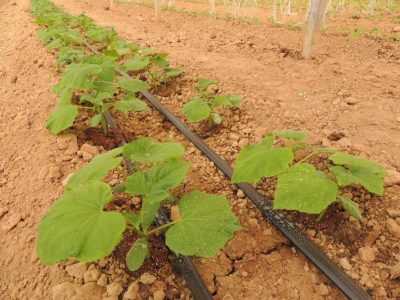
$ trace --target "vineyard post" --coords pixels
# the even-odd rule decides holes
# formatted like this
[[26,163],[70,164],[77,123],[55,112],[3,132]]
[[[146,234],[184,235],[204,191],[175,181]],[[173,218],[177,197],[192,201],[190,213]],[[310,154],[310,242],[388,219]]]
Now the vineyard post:
[[302,53],[302,56],[307,59],[311,57],[312,50],[312,46],[315,35],[321,27],[324,18],[326,7],[327,9],[328,0],[310,0],[310,9],[308,17],[307,33],[305,38],[304,45]]
[[209,12],[211,15],[215,15],[216,13],[216,11],[215,0],[209,0]]
[[161,13],[161,0],[155,0],[155,16],[156,20],[158,19]]

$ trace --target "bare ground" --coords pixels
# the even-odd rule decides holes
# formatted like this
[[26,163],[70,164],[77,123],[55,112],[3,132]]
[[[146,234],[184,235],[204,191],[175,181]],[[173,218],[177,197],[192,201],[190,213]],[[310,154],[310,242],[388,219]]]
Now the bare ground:
[[[83,10],[100,24],[115,26],[121,37],[169,52],[172,64],[183,66],[186,73],[174,92],[161,100],[179,116],[182,105],[193,95],[193,83],[200,75],[220,79],[223,91],[244,95],[244,105],[240,112],[226,112],[222,130],[206,141],[231,163],[241,145],[259,139],[265,132],[289,128],[306,130],[314,142],[368,157],[381,163],[394,173],[388,182],[385,197],[378,198],[357,190],[348,190],[350,196],[360,203],[365,219],[355,223],[342,213],[337,217],[342,226],[328,232],[311,225],[307,232],[337,262],[346,259],[350,266],[347,272],[377,299],[395,299],[400,296],[399,281],[389,278],[392,266],[399,262],[399,238],[388,231],[385,221],[390,218],[398,222],[399,198],[400,110],[398,104],[400,93],[398,82],[400,76],[398,44],[385,41],[366,39],[355,40],[341,36],[324,36],[319,39],[315,59],[308,61],[299,59],[298,52],[302,43],[303,32],[215,20],[207,17],[192,17],[166,12],[160,22],[154,22],[151,9],[117,5],[106,11],[97,1],[55,1],[63,5],[68,12],[76,14]],[[105,292],[99,283],[94,287],[65,271],[65,265],[49,267],[41,266],[34,252],[35,228],[41,216],[62,192],[61,180],[85,162],[77,154],[78,146],[74,135],[55,137],[44,131],[43,125],[56,100],[50,89],[57,79],[52,70],[53,58],[35,38],[36,27],[31,19],[27,1],[0,1],[1,49],[0,56],[1,102],[0,121],[1,155],[0,166],[0,224],[2,228],[0,239],[0,291],[10,299],[49,299],[53,287],[63,282],[72,282],[67,291],[88,297],[88,291]],[[141,115],[139,120],[135,114],[115,115],[121,128],[135,136],[151,135],[163,140],[171,136],[185,143],[188,149],[187,159],[193,162],[193,171],[184,189],[199,188],[226,194],[244,227],[215,259],[195,261],[216,299],[339,299],[343,297],[332,285],[269,224],[265,222],[243,196],[194,149],[155,111]],[[112,262],[88,266],[106,275],[107,283],[118,282],[125,288],[137,278],[116,275],[109,267]],[[359,248],[371,247],[376,257],[372,262],[361,259]],[[166,295],[174,296],[172,284],[167,284]],[[149,290],[141,286],[144,294],[151,295],[159,286]],[[174,282],[175,275],[171,274],[164,282]],[[342,136],[337,142],[331,136]],[[390,216],[386,209],[392,209]],[[178,281],[176,288],[182,288]]]

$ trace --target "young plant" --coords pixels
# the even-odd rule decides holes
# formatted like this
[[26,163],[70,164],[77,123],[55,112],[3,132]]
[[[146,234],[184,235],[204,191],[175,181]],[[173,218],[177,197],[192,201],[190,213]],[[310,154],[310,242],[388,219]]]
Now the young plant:
[[[148,239],[150,235],[166,230],[166,244],[172,251],[184,255],[194,255],[204,257],[214,256],[241,226],[232,213],[228,202],[225,197],[196,191],[182,197],[178,205],[180,218],[157,227],[152,226],[162,201],[170,200],[171,189],[176,188],[185,178],[190,165],[183,160],[184,149],[181,144],[171,142],[155,144],[151,138],[143,138],[106,153],[95,156],[91,162],[71,177],[67,184],[65,193],[51,208],[42,219],[39,225],[36,250],[43,264],[51,264],[71,259],[88,262],[100,259],[111,254],[122,238],[123,232],[127,230],[135,232],[139,237],[133,244],[126,258],[126,265],[132,271],[137,270],[151,254]],[[122,154],[134,164],[135,172],[126,178],[126,182],[114,190],[123,190],[132,196],[139,196],[142,200],[141,212],[127,211],[112,211],[106,208],[113,198],[113,190],[110,186],[102,181],[110,171],[118,167],[122,161]]]
[[206,120],[210,123],[220,124],[222,120],[221,115],[215,111],[218,107],[223,106],[232,106],[239,107],[241,103],[241,97],[237,96],[229,95],[218,95],[215,89],[210,88],[220,82],[217,80],[209,79],[203,78],[205,79],[199,79],[196,86],[196,89],[199,94],[199,96],[192,99],[184,105],[183,109],[183,113],[190,122],[198,122]]
[[[118,110],[125,112],[133,110],[136,111],[141,111],[149,109],[146,103],[135,97],[137,92],[147,90],[149,85],[138,79],[128,79],[121,77],[115,78],[115,64],[114,60],[103,56],[90,56],[82,59],[83,62],[78,64],[74,63],[69,65],[62,74],[62,78],[58,84],[54,87],[54,91],[59,95],[60,101],[58,106],[52,113],[47,121],[46,126],[52,133],[57,134],[73,125],[75,118],[77,117],[79,108],[89,110],[95,113],[91,120],[91,125],[94,126],[101,124],[105,132],[107,132],[106,124],[103,113],[113,107]],[[73,103],[73,95],[79,96],[79,103]],[[117,101],[114,100],[115,95],[122,95],[122,99]]]
[[[383,168],[375,163],[366,159],[326,148],[312,146],[305,143],[306,134],[299,131],[284,131],[267,135],[260,144],[244,146],[236,160],[232,179],[232,183],[245,182],[256,183],[263,177],[277,177],[277,184],[275,192],[274,209],[294,210],[311,214],[323,214],[333,202],[339,202],[348,213],[357,219],[362,217],[357,204],[351,200],[341,195],[340,188],[345,186],[360,185],[372,193],[382,196],[384,192],[383,179],[387,174]],[[318,170],[312,164],[307,162],[310,158],[319,153],[329,154],[326,163],[329,173]],[[310,153],[298,162],[293,161],[298,150],[305,150]],[[280,139],[285,139],[289,146],[275,146],[275,142]]]

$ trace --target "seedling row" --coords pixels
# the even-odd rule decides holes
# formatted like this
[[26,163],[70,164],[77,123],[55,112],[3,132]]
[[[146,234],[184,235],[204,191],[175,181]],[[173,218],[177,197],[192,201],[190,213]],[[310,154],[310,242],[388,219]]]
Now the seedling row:
[[[49,264],[64,261],[71,258],[83,261],[94,261],[110,255],[121,240],[123,231],[131,230],[141,237],[131,246],[126,258],[126,264],[130,270],[137,270],[150,255],[148,236],[166,231],[166,245],[177,254],[211,257],[217,253],[241,226],[230,209],[229,202],[224,196],[194,191],[180,197],[177,217],[164,225],[157,227],[153,226],[157,211],[163,202],[176,201],[171,192],[185,180],[190,164],[183,159],[186,150],[181,144],[170,141],[161,144],[151,137],[144,137],[93,158],[89,164],[78,171],[69,180],[64,193],[43,218],[38,229],[37,252],[42,262]],[[56,70],[62,73],[61,80],[53,88],[59,99],[59,104],[49,117],[45,127],[55,134],[59,134],[73,125],[81,109],[87,111],[91,117],[90,126],[101,127],[106,135],[109,130],[103,113],[114,109],[123,112],[149,110],[148,104],[140,98],[140,93],[168,84],[184,71],[179,68],[171,67],[167,59],[167,53],[158,53],[153,49],[126,42],[118,38],[114,29],[96,26],[92,20],[84,15],[70,16],[46,0],[32,0],[32,10],[39,25],[44,26],[37,36],[57,55]],[[383,179],[387,174],[381,166],[369,160],[331,149],[309,145],[305,132],[289,130],[267,134],[260,143],[243,147],[235,162],[232,183],[255,183],[267,177],[278,178],[273,203],[274,209],[292,210],[310,214],[317,214],[321,220],[329,206],[337,202],[356,219],[361,219],[362,215],[356,202],[341,195],[345,186],[356,186],[378,195],[384,194]],[[208,127],[219,126],[223,117],[217,109],[221,106],[240,106],[241,98],[235,95],[219,95],[213,87],[219,83],[214,79],[203,78],[198,80],[196,87],[198,95],[183,106],[183,114],[189,122],[204,122]],[[140,211],[110,211],[105,209],[116,193],[125,193],[132,197],[140,197],[142,205]],[[122,156],[133,164],[134,173],[126,176],[124,182],[113,188],[104,181],[110,171],[115,170],[123,171]],[[84,45],[87,41],[101,51],[99,55],[92,55]],[[325,163],[317,167],[309,162],[316,156]],[[119,76],[117,70],[126,71],[132,78]]]

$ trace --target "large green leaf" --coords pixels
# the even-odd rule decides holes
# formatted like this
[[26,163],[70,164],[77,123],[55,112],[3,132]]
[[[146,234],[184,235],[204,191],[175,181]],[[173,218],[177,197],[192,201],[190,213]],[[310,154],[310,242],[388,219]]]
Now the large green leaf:
[[344,165],[342,166],[329,166],[330,171],[334,174],[340,186],[345,186],[353,184],[359,184],[365,187],[369,191],[383,196],[384,190],[384,186],[383,179],[387,174],[384,168],[373,162],[363,158],[340,152],[336,152],[329,157],[336,165]]
[[163,143],[153,144],[152,138],[141,138],[143,139],[138,139],[124,146],[124,155],[134,162],[145,162],[152,163],[175,159],[183,157],[185,150],[182,144],[169,142]]
[[52,113],[49,117],[45,125],[45,127],[53,133],[53,134],[57,134],[66,129],[72,126],[76,117],[78,113],[78,107],[73,105],[70,105],[60,104]]
[[118,84],[123,90],[128,91],[132,93],[135,93],[140,91],[144,91],[148,89],[149,87],[149,85],[145,82],[139,79],[131,79],[123,77],[119,77],[118,80]]
[[120,213],[103,211],[105,205],[112,200],[112,193],[111,189],[107,184],[99,182],[94,182],[65,193],[61,199],[55,203],[49,211],[42,219],[39,225],[36,249],[37,253],[40,258],[42,263],[49,264],[63,261],[72,258],[87,262],[97,260],[109,255],[120,241],[126,225],[125,219]]
[[190,164],[181,160],[172,160],[153,166],[147,173],[139,172],[133,174],[127,178],[126,191],[127,192],[133,195],[149,196],[156,195],[173,188],[179,185],[184,179],[189,168]]
[[356,166],[351,166],[347,169],[341,166],[337,166],[329,165],[329,169],[335,176],[339,185],[342,186],[346,186],[354,184],[359,184],[366,188],[367,190],[371,192],[379,195],[383,195],[384,189],[383,176],[376,173],[371,170],[372,169]]
[[208,118],[211,112],[211,109],[207,103],[207,102],[200,98],[193,98],[190,102],[186,103],[183,108],[183,112],[184,114],[190,122],[198,122],[204,120]]
[[334,164],[339,165],[351,166],[356,167],[365,168],[378,175],[385,176],[387,175],[387,171],[382,167],[376,163],[367,159],[359,157],[345,153],[339,152],[337,152],[328,157],[330,158],[329,159],[333,161]]
[[147,173],[139,172],[133,174],[127,178],[126,191],[127,192],[133,195],[138,195],[142,196],[142,206],[140,216],[142,227],[147,228],[153,222],[161,202],[169,197],[169,190],[179,185],[185,178],[189,165],[187,162],[180,160],[174,160],[153,166]]
[[98,65],[94,64],[70,64],[65,70],[62,75],[61,84],[65,87],[69,88],[82,89],[89,89],[93,87],[93,83],[88,79],[88,76],[96,75],[102,72],[102,67]]
[[225,196],[213,195],[195,191],[181,199],[179,205],[180,218],[176,224],[169,228],[166,234],[166,243],[169,248],[177,253],[185,255],[195,255],[205,257],[210,257],[215,256],[218,252],[233,235],[241,227],[238,221],[231,211],[230,206]]
[[314,214],[319,214],[337,199],[336,198],[338,188],[335,182],[330,179],[326,174],[320,171],[316,170],[314,166],[308,163],[301,163],[292,167],[286,172],[278,175],[278,181],[275,194],[274,207],[276,209],[296,210],[302,212]]
[[240,152],[236,160],[234,171],[232,178],[232,183],[247,182],[255,183],[259,181],[261,177],[269,177],[277,175],[288,170],[290,164],[294,158],[293,150],[288,147],[284,147],[276,148],[272,147],[273,139],[272,135],[264,139],[262,143],[254,145],[245,146]]
[[120,100],[114,103],[114,108],[118,110],[123,112],[134,111],[142,111],[149,110],[147,103],[135,97],[128,97],[123,100]]
[[123,66],[124,70],[129,71],[136,71],[144,69],[148,66],[150,62],[150,58],[145,56],[136,56],[126,61]]
[[120,147],[112,150],[104,154],[96,155],[86,166],[82,168],[70,178],[66,186],[66,190],[70,190],[86,184],[92,181],[98,181],[104,179],[108,172],[113,169],[117,167],[122,161],[122,157],[116,157],[122,153],[122,148]]
[[150,254],[148,243],[146,239],[145,238],[141,238],[135,241],[135,242],[127,254],[126,259],[126,264],[129,270],[131,271],[135,271],[140,268],[143,264],[144,261]]

